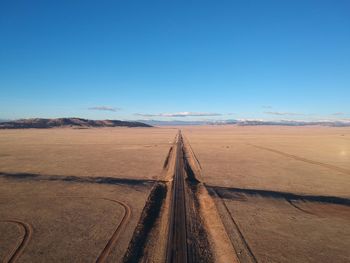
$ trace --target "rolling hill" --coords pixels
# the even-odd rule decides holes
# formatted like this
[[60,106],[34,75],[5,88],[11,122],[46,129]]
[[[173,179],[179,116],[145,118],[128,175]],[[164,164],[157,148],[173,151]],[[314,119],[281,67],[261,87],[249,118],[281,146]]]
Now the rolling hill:
[[43,128],[65,127],[87,128],[92,127],[151,127],[153,126],[140,122],[127,121],[113,120],[93,120],[78,118],[61,118],[53,119],[35,118],[30,119],[22,119],[13,121],[1,122],[0,125],[0,129],[19,129],[34,128],[38,128],[45,129]]

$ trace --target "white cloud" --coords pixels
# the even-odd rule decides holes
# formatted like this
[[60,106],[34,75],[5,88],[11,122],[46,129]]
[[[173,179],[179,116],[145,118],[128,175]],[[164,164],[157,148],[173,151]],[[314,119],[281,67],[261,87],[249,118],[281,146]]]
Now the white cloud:
[[302,113],[288,112],[284,112],[272,111],[268,111],[263,113],[272,115],[285,116],[303,116],[306,115]]
[[223,115],[219,113],[203,112],[178,112],[174,113],[165,113],[151,114],[137,113],[134,115],[145,117],[196,117],[200,116],[201,117],[206,116],[204,117],[213,116],[221,116]]
[[90,110],[105,111],[110,111],[115,112],[120,110],[120,108],[105,106],[97,106],[88,108]]

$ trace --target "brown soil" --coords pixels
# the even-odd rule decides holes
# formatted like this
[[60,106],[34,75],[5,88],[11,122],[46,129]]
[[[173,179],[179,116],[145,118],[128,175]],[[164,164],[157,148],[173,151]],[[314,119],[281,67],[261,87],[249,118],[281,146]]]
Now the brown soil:
[[[46,182],[14,181],[10,179],[1,179],[1,216],[3,221],[20,221],[32,225],[32,234],[26,243],[19,258],[19,262],[32,262],[44,259],[53,262],[60,262],[68,260],[80,261],[82,259],[89,261],[107,262],[120,258],[124,253],[131,238],[133,230],[144,205],[150,186],[135,186],[99,185],[70,182]],[[15,247],[18,240],[9,246]],[[8,255],[10,252],[0,252]],[[10,238],[14,234],[8,233]]]
[[[82,261],[117,262],[165,262],[170,202],[169,194],[175,169],[176,145],[173,140],[177,129],[159,128],[135,129],[108,128],[83,130],[65,129],[35,130],[0,130],[0,257],[2,261],[36,262],[42,260],[47,262]],[[192,243],[198,242],[196,250],[209,262],[349,262],[350,229],[348,224],[350,216],[349,176],[350,166],[350,128],[304,127],[186,127],[182,128],[185,139],[184,160],[188,186],[186,194],[191,201],[187,206],[193,229]]]
[[349,175],[350,165],[350,141],[345,139],[350,136],[350,128],[304,127],[241,127],[184,127],[184,133],[189,140],[202,168],[201,172],[202,178],[215,202],[230,239],[241,262],[346,262],[350,260],[348,247],[350,243],[350,230],[348,222],[350,217]]
[[14,174],[25,173],[45,175],[101,177],[112,177],[132,179],[156,179],[162,173],[163,163],[176,134],[176,130],[172,129],[150,128],[99,128],[82,130],[57,128],[40,130],[36,129],[22,130],[0,130],[0,172]]
[[[20,262],[65,262],[69,261],[80,262],[121,262],[141,215],[155,179],[162,176],[162,168],[166,154],[173,142],[176,130],[170,129],[138,129],[107,128],[82,130],[66,129],[34,130],[0,130],[0,243],[0,256],[2,261],[7,262],[12,258]],[[27,230],[19,222],[32,227],[27,239],[24,235]]]

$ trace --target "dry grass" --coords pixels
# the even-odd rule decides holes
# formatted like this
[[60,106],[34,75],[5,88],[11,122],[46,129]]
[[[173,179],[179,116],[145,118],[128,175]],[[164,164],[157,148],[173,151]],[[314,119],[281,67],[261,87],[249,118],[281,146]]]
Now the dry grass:
[[350,128],[302,127],[226,127],[184,127],[184,133],[189,140],[202,166],[202,175],[207,185],[222,198],[215,197],[219,211],[240,259],[244,262],[254,262],[254,256],[257,262],[349,262],[350,229],[349,225],[350,213],[349,201],[350,177]]
[[96,176],[126,178],[154,178],[161,173],[163,163],[172,142],[176,134],[176,129],[144,128],[108,128],[86,129],[59,129],[0,130],[0,172],[13,173],[29,173],[51,175],[78,176]]
[[[25,222],[32,227],[32,236],[19,259],[24,262],[43,261],[47,262],[82,261],[86,262],[95,261],[125,217],[124,203],[130,207],[132,212],[110,253],[107,261],[120,262],[134,231],[154,179],[164,175],[163,164],[178,129],[167,128],[105,128],[99,129],[0,130],[0,258],[3,259],[19,246],[24,234],[24,228],[8,220]],[[350,128],[302,127],[183,127],[183,133],[188,139],[200,163],[202,177],[215,200],[223,222],[240,259],[247,262],[255,257],[259,262],[349,262],[350,227],[348,223],[350,216],[349,200],[350,178]]]
[[350,181],[350,128],[303,127],[230,127],[198,127],[184,128],[186,136],[189,140],[202,166],[202,174],[208,184],[229,187],[257,189],[263,189],[286,192],[290,191],[299,193],[342,196],[349,197]]
[[[110,258],[121,258],[126,249],[146,200],[150,187],[133,187],[114,185],[104,185],[86,184],[71,182],[58,182],[15,180],[9,180],[1,179],[0,189],[1,195],[1,220],[13,219],[22,221],[31,225],[33,233],[31,239],[20,258],[20,262],[64,262],[68,260],[72,262],[84,261],[89,262],[95,261],[98,256],[104,248],[124,216],[124,208],[113,200],[122,201],[131,207],[133,215],[128,221],[127,225],[111,253]],[[12,241],[15,232],[17,240],[22,240],[23,232],[20,228],[13,232],[8,231],[10,223],[0,223],[1,235],[0,239],[6,241],[10,237]],[[16,243],[14,241],[0,249],[2,258],[9,253]]]
[[337,263],[348,262],[350,258],[349,248],[350,240],[350,229],[349,224],[350,212],[350,208],[339,205],[331,204],[325,204],[310,202],[294,202],[295,205],[303,210],[296,209],[285,200],[250,196],[246,196],[245,201],[239,201],[232,199],[224,199],[239,228],[255,256],[259,262],[332,262]]
[[[105,128],[97,129],[4,130],[0,131],[0,261],[5,261],[20,244],[25,233],[22,226],[11,221],[19,221],[30,226],[32,234],[28,243],[19,258],[19,262],[94,262],[104,249],[116,230],[120,228],[116,242],[110,251],[107,262],[121,262],[138,221],[152,185],[151,179],[159,177],[162,173],[163,163],[176,133],[176,129],[152,129]],[[124,206],[131,210],[131,215],[127,214]]]

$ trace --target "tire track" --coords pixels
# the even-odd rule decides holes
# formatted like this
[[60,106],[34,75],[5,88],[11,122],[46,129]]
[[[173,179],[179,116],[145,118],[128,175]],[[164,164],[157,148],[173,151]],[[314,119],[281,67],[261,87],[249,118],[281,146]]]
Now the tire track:
[[339,172],[343,173],[347,175],[350,175],[350,170],[346,169],[333,165],[325,163],[307,159],[305,158],[290,154],[284,152],[269,148],[256,145],[247,143],[249,145],[256,148],[272,152],[286,157],[291,158],[295,160],[302,161],[311,164],[316,165],[333,170]]
[[189,142],[188,138],[183,135],[183,138],[186,140],[184,140],[187,146],[188,144],[190,151],[192,155],[196,161],[200,169],[202,169],[202,168],[201,164],[194,151],[190,143]]
[[124,213],[123,217],[121,221],[115,230],[105,247],[100,254],[95,262],[100,263],[105,262],[107,258],[111,251],[111,249],[114,245],[118,239],[122,231],[125,227],[131,216],[131,210],[130,206],[123,202],[115,199],[101,198],[102,199],[117,203],[123,207],[124,209]]
[[[101,263],[105,262],[109,255],[113,246],[114,246],[118,239],[121,233],[124,229],[130,218],[132,213],[131,207],[126,203],[116,199],[104,198],[94,198],[97,199],[104,200],[113,202],[118,204],[122,206],[124,211],[122,220],[121,221],[118,225],[108,241],[106,245],[102,251],[98,256],[96,260],[96,263]],[[70,196],[59,196],[57,197],[64,198],[80,198],[93,199],[88,197]]]
[[256,257],[253,252],[244,236],[239,227],[236,221],[233,217],[231,212],[227,206],[227,205],[222,196],[217,190],[213,189],[213,190],[215,193],[221,200],[224,206],[226,211],[231,219],[232,222],[235,227],[242,242],[247,251],[250,258],[254,263],[258,263],[258,261]]
[[12,220],[0,220],[0,222],[14,223],[22,229],[23,229],[24,233],[23,237],[20,243],[15,247],[12,250],[6,257],[5,255],[4,263],[12,263],[16,262],[22,253],[29,242],[32,236],[33,230],[32,226],[28,223],[20,220],[10,219]]
[[171,146],[169,150],[166,158],[163,165],[163,169],[164,169],[168,168],[169,162],[170,159],[172,154],[173,148],[173,146]]
[[169,168],[169,164],[173,154],[174,150],[175,146],[176,148],[177,139],[178,135],[176,134],[173,140],[173,142],[172,142],[167,155],[163,165],[163,169],[167,169]]
[[296,209],[307,214],[314,215],[315,215],[314,213],[310,212],[309,211],[304,209],[300,207],[296,204],[292,201],[294,200],[287,199],[287,202]]
[[[158,235],[154,236],[158,239],[153,240],[153,232],[157,226],[157,222],[162,212],[168,189],[168,183],[159,182],[154,185],[151,190],[141,214],[137,225],[134,230],[133,235],[130,241],[127,249],[124,254],[123,258],[120,262],[128,263],[149,262],[153,262],[152,254],[154,253],[154,250],[158,250],[165,251],[166,244],[164,244],[165,239],[160,238]],[[147,243],[150,241],[150,243],[156,242],[157,247],[153,247],[155,246]]]

